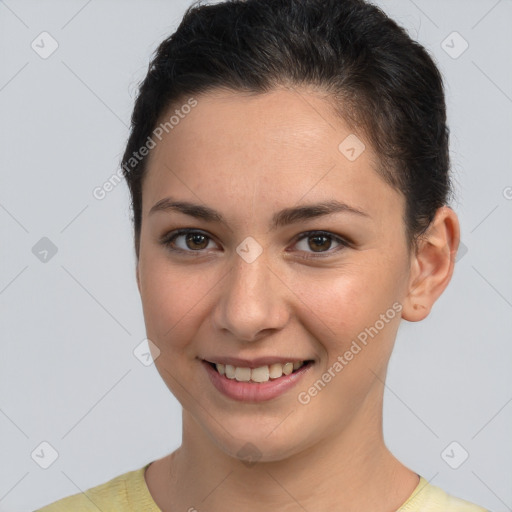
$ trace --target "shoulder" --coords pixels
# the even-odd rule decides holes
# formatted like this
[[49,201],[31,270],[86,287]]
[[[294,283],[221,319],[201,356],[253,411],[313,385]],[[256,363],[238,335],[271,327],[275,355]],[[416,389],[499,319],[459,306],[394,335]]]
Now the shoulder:
[[159,509],[154,502],[145,483],[144,472],[148,465],[115,477],[106,482],[86,490],[86,491],[62,498],[33,512],[96,512],[100,510],[105,512],[112,511],[144,510],[150,512],[159,512]]
[[439,487],[430,484],[424,477],[420,476],[420,481],[417,487],[413,492],[409,499],[401,506],[397,512],[491,512],[486,509],[478,505],[458,497],[449,494]]

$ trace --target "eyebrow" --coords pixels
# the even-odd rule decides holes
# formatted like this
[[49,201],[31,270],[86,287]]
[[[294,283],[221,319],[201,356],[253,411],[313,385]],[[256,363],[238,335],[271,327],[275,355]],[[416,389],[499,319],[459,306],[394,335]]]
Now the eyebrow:
[[[342,202],[335,200],[330,200],[312,204],[308,204],[295,207],[286,208],[274,214],[271,223],[271,230],[298,222],[336,213],[348,213],[363,217],[370,218],[369,214],[359,209]],[[175,211],[189,216],[209,222],[215,222],[227,224],[224,217],[217,211],[207,206],[196,204],[186,201],[174,201],[172,198],[168,197],[157,202],[150,210],[148,215],[158,212],[166,212]]]

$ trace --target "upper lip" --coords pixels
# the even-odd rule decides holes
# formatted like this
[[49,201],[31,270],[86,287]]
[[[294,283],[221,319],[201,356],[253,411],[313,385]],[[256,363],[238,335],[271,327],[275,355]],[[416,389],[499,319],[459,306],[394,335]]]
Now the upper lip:
[[202,359],[211,363],[218,364],[231,365],[237,367],[243,367],[256,368],[277,363],[284,364],[290,362],[301,362],[311,360],[310,358],[301,359],[294,357],[278,357],[276,356],[260,357],[252,359],[247,359],[234,357],[218,356],[213,356]]

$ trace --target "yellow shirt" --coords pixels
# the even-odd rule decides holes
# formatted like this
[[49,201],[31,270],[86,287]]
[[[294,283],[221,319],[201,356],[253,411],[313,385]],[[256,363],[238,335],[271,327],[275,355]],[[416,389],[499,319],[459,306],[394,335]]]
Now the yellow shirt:
[[[141,468],[118,476],[104,483],[86,490],[85,493],[80,493],[63,498],[33,512],[98,512],[129,511],[162,512],[153,500],[145,481],[144,474],[149,464]],[[420,482],[408,499],[396,512],[489,512],[488,510],[465,500],[449,495],[440,488],[429,484],[427,480],[420,475]]]

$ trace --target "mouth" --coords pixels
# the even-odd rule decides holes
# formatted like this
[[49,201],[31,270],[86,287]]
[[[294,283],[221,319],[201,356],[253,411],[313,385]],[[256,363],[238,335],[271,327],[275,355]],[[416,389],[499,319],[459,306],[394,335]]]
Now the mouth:
[[249,367],[237,366],[200,359],[210,381],[221,394],[230,399],[241,402],[265,402],[277,398],[290,392],[303,379],[315,364],[315,360],[309,360],[280,363],[275,361],[268,365],[257,364],[260,366]]
[[262,365],[257,367],[239,366],[212,362],[207,360],[202,360],[206,363],[216,372],[227,379],[247,383],[260,384],[280,379],[284,376],[288,376],[296,373],[314,364],[314,360],[309,359],[301,361],[291,361],[283,363],[277,362],[267,365]]

